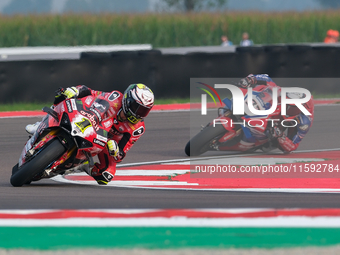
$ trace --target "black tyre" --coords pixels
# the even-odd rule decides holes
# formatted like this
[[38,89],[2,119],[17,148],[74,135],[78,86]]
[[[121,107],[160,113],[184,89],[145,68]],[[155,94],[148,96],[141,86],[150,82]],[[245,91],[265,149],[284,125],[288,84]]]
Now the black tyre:
[[16,173],[18,170],[18,164],[19,166],[18,162],[12,169],[12,175]]
[[197,156],[209,150],[211,140],[212,141],[213,140],[217,137],[222,135],[228,131],[221,125],[218,125],[214,127],[211,125],[206,127],[202,130],[202,131],[192,138],[187,144],[185,148],[185,151],[186,155],[191,156]]
[[43,172],[46,167],[51,163],[60,157],[66,150],[64,146],[60,142],[58,139],[55,139],[38,153],[34,155],[32,159],[23,165],[18,169],[17,165],[13,167],[12,174],[10,181],[11,185],[15,187],[19,187],[27,183],[30,183],[33,178],[37,175]]

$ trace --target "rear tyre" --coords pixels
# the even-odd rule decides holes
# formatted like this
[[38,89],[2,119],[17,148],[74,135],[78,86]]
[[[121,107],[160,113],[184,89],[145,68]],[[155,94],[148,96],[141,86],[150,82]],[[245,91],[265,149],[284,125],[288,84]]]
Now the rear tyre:
[[228,132],[222,125],[218,125],[214,127],[210,125],[205,128],[188,142],[185,148],[185,151],[186,155],[191,156],[197,156],[209,150],[210,146],[210,143],[217,137],[224,134],[224,133]]
[[18,169],[18,165],[14,166],[12,170],[12,175],[10,179],[11,185],[15,187],[19,187],[25,184],[29,184],[34,177],[39,174],[43,172],[47,166],[57,159],[65,152],[65,148],[57,138],[49,144],[36,154],[32,156],[33,158]]

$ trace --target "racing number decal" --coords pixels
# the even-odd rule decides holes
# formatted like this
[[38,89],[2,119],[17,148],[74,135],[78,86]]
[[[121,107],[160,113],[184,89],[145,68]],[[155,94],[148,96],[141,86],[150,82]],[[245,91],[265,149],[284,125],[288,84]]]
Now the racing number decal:
[[87,128],[92,126],[90,121],[88,119],[84,118],[81,119],[83,120],[79,122],[75,122],[75,125],[79,128],[82,133],[84,133]]

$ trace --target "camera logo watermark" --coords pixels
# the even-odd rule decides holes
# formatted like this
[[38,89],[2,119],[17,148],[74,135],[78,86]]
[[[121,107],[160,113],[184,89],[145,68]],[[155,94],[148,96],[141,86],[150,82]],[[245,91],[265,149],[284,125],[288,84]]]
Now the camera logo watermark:
[[[253,104],[253,89],[251,87],[247,88],[245,96],[242,89],[234,85],[228,84],[214,84],[215,89],[210,85],[199,82],[198,83],[210,89],[213,93],[204,88],[198,88],[206,92],[206,94],[201,94],[201,115],[207,115],[207,94],[212,98],[217,107],[217,103],[213,95],[214,93],[223,107],[221,99],[215,88],[220,89],[228,89],[232,95],[232,107],[231,107],[233,115],[246,115],[251,116],[264,117],[274,113],[278,105],[278,88],[276,87],[271,88],[271,103],[269,109],[256,109]],[[295,105],[304,115],[313,115],[302,105],[311,99],[311,94],[307,89],[296,87],[283,87],[281,90],[281,115],[285,117],[286,113],[287,105]],[[276,123],[273,122],[280,121],[282,127],[293,127],[297,125],[296,120],[292,119],[288,120],[272,119],[249,119],[247,124],[245,119],[241,122],[235,122],[231,119],[218,118],[213,120],[213,127],[217,124],[227,125],[229,121],[231,126],[235,124],[240,124],[244,126],[254,127],[263,126],[267,122],[271,122],[272,128]],[[287,94],[304,95],[303,97],[287,98]],[[252,122],[256,123],[256,125],[252,125]],[[254,92],[259,93],[255,91]]]
[[[311,98],[311,93],[307,89],[296,87],[286,87],[281,89],[281,115],[286,115],[286,105],[294,105],[300,109],[303,114],[307,115],[313,115],[302,105],[308,102]],[[249,114],[249,112],[245,112],[245,102],[244,95],[241,89],[235,85],[227,84],[215,84],[214,87],[219,88],[228,89],[232,94],[233,101],[233,105],[232,109],[234,115],[240,115]],[[273,95],[272,96],[272,105],[270,109],[265,110],[261,110],[255,109],[252,103],[252,96],[247,96],[247,104],[246,111],[250,111],[251,114],[260,115],[268,115],[273,113],[277,107],[278,101],[278,95],[277,88],[272,88]],[[202,94],[201,109],[201,114],[206,116],[207,110],[207,105],[206,94]],[[305,98],[287,98],[287,93],[298,93],[305,94]],[[222,106],[221,100],[216,90],[212,87],[206,84],[200,83],[203,85],[207,86],[216,94]],[[200,88],[211,96],[216,106],[216,101],[211,93],[205,89]],[[252,95],[253,91],[251,87],[247,88],[247,95]]]

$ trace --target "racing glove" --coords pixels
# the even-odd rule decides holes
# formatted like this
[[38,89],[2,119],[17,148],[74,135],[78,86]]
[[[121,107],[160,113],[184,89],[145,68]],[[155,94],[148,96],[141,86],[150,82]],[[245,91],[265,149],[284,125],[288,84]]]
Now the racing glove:
[[246,77],[240,80],[237,85],[243,88],[246,88],[251,87],[251,86],[256,84],[257,82],[257,81],[256,77],[252,74],[251,74]]
[[116,141],[112,140],[109,140],[107,144],[108,149],[110,156],[112,156],[115,160],[117,162],[121,162],[125,155],[124,151],[122,151],[120,150],[118,145]]
[[70,98],[77,97],[79,94],[79,90],[75,87],[70,87],[65,90],[60,93],[66,97],[64,98]]
[[107,143],[108,150],[111,156],[116,157],[118,156],[119,152],[119,148],[117,142],[113,140],[109,140]]

